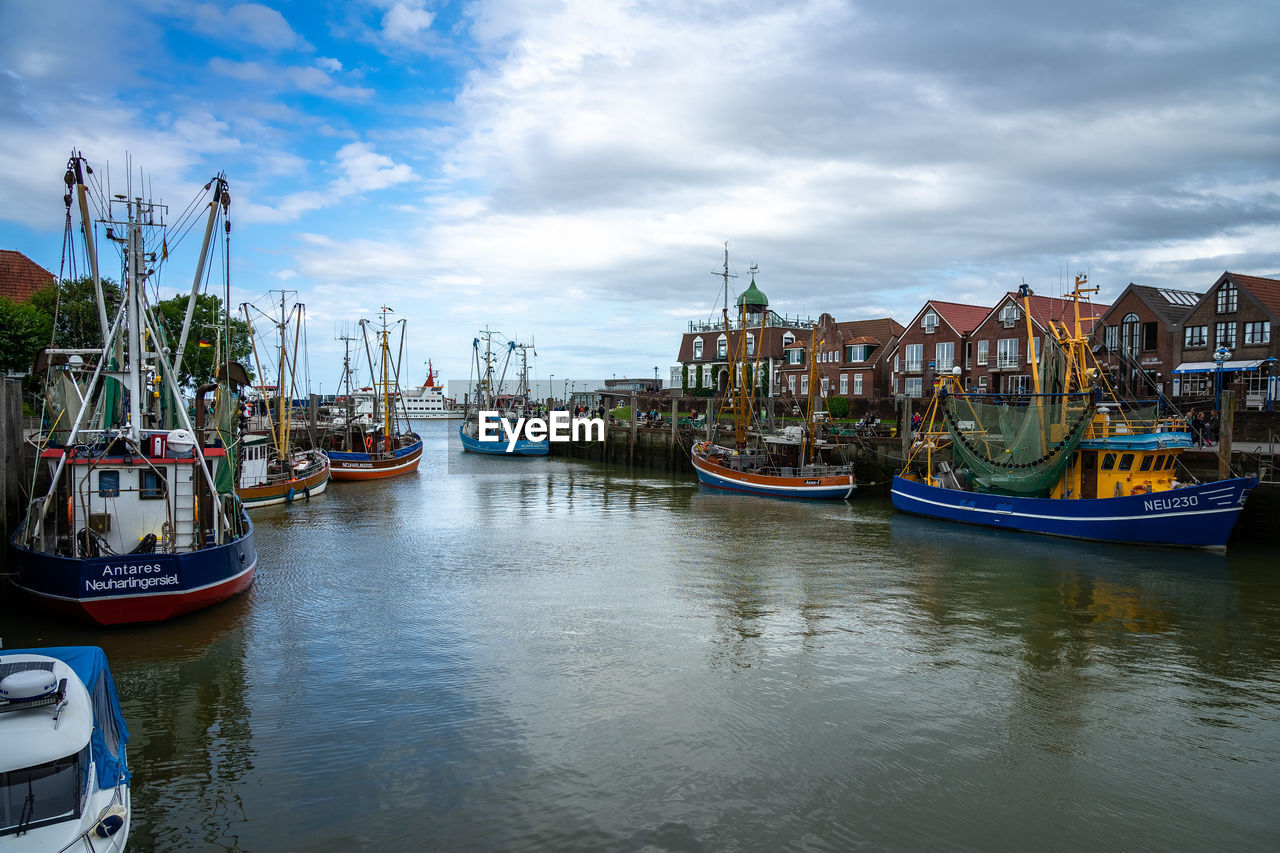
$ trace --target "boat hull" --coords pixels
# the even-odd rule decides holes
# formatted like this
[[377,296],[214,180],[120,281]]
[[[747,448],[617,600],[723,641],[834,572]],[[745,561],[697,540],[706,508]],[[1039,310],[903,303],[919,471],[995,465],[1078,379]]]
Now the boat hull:
[[532,441],[525,439],[518,439],[513,449],[509,449],[507,440],[482,441],[466,434],[464,425],[459,425],[459,434],[464,451],[490,455],[511,456],[544,456],[549,454],[549,441],[545,439],[541,441]]
[[1166,492],[1098,499],[1055,499],[1000,496],[944,488],[894,476],[891,495],[895,509],[925,517],[1054,536],[1124,543],[1202,548],[1224,548],[1251,489],[1258,483],[1255,477],[1238,478],[1180,488]]
[[792,476],[778,476],[730,469],[720,465],[695,451],[690,457],[700,482],[711,487],[750,494],[792,499],[813,500],[843,500],[851,496],[857,487],[853,474],[814,477]]
[[329,451],[331,479],[338,481],[355,481],[388,478],[414,472],[418,467],[422,452],[422,439],[414,433],[415,441],[406,447],[398,448],[390,453],[368,453]]
[[129,554],[95,558],[72,558],[34,551],[20,544],[21,529],[10,539],[11,582],[45,610],[58,615],[104,625],[130,624],[162,621],[217,604],[243,592],[253,581],[258,561],[252,526],[245,516],[246,533],[231,542],[185,553]]
[[237,492],[246,509],[254,508],[291,502],[295,500],[306,499],[324,493],[331,478],[330,466],[326,464],[323,469],[305,477],[293,479],[283,482],[257,486],[238,488]]

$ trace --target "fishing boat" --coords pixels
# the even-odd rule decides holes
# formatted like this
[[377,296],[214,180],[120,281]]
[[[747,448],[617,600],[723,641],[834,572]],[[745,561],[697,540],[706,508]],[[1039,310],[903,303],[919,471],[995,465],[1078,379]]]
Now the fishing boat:
[[410,473],[418,469],[423,445],[421,437],[411,429],[407,417],[398,402],[399,394],[398,377],[403,346],[405,321],[401,319],[394,323],[400,326],[396,358],[393,362],[390,342],[391,326],[386,317],[393,310],[383,306],[380,313],[382,323],[372,331],[377,340],[378,360],[374,360],[369,339],[372,322],[363,318],[359,323],[365,347],[370,375],[376,377],[372,386],[373,417],[355,417],[355,396],[352,388],[349,349],[344,359],[345,402],[348,408],[345,416],[334,417],[327,429],[322,445],[330,460],[332,479],[342,481],[381,479]]
[[129,735],[104,651],[96,647],[0,650],[0,848],[9,853],[79,853],[117,853],[125,849],[131,824],[130,774],[125,753]]
[[[467,396],[466,414],[458,432],[464,452],[523,457],[548,455],[549,451],[549,437],[531,438],[523,433],[517,425],[525,418],[535,414],[538,408],[529,397],[528,353],[532,346],[511,340],[507,341],[501,367],[497,363],[499,355],[493,348],[494,333],[486,327],[473,342],[473,362],[471,388]],[[500,393],[505,386],[505,377],[513,357],[519,357],[520,364],[515,392],[509,395]],[[517,432],[513,442],[500,426],[502,418]],[[481,419],[485,419],[488,438],[481,434]],[[485,347],[481,351],[481,338]]]
[[[442,384],[438,384],[438,375],[434,373],[432,365],[429,360],[426,379],[422,385],[401,390],[399,402],[408,418],[416,420],[462,419],[465,415],[465,410],[457,404],[457,400],[445,396]],[[360,398],[355,413],[357,417],[366,416],[373,417],[373,401],[371,397],[365,396]]]
[[[280,293],[279,319],[247,303],[241,305],[246,321],[253,329],[254,311],[269,321],[277,341],[276,394],[274,405],[264,402],[262,408],[268,434],[248,434],[243,437],[237,492],[247,509],[306,499],[324,493],[330,479],[330,460],[322,450],[297,448],[293,446],[293,401],[296,389],[296,377],[304,309],[303,303],[295,303],[290,310],[286,303],[287,290]],[[258,376],[264,377],[263,365],[258,356],[257,339],[254,335],[253,350]]]
[[[243,373],[232,362],[220,365],[215,404],[218,430],[203,429],[204,398],[195,404],[198,425],[193,425],[177,379],[202,276],[198,271],[177,348],[156,344],[167,340],[142,287],[168,246],[163,236],[167,207],[126,194],[104,201],[105,232],[123,254],[122,304],[114,322],[108,323],[84,178],[89,165],[74,153],[67,168],[68,208],[73,191],[78,199],[104,343],[101,349],[46,349],[37,364],[46,377],[45,426],[34,440],[47,487],[35,489],[22,523],[10,538],[10,581],[46,609],[106,624],[159,621],[218,603],[243,591],[252,582],[258,562],[252,525],[234,491],[234,455],[223,438],[234,431],[239,408],[233,381]],[[216,220],[227,217],[231,195],[221,174],[206,185],[208,216],[198,270],[203,270]]]
[[1038,358],[1030,320],[1030,287],[1021,288],[1027,327],[1029,368],[1034,380],[1034,394],[998,397],[964,391],[954,374],[938,381],[921,431],[915,438],[902,473],[893,478],[892,499],[895,508],[922,516],[1034,533],[1113,542],[1223,549],[1257,477],[1235,477],[1215,482],[1198,482],[1179,467],[1179,455],[1194,442],[1182,417],[1161,411],[1161,405],[1138,407],[1118,398],[1095,363],[1081,321],[1081,303],[1097,288],[1086,288],[1086,275],[1075,279],[1073,327],[1051,321]]
[[723,276],[725,280],[724,328],[728,346],[730,384],[720,411],[731,415],[733,426],[732,444],[718,444],[713,437],[693,444],[690,460],[701,483],[714,488],[765,496],[798,499],[847,499],[856,490],[856,480],[850,465],[829,463],[823,456],[830,451],[818,434],[817,417],[816,344],[816,327],[812,330],[809,351],[808,414],[805,424],[786,427],[779,435],[758,435],[755,449],[749,445],[757,384],[748,378],[758,376],[762,345],[755,348],[754,370],[748,356],[748,329],[756,328],[754,339],[763,342],[767,299],[755,284],[756,266],[752,267],[751,285],[736,299],[739,316],[736,332],[731,327],[728,305],[729,254],[726,246]]

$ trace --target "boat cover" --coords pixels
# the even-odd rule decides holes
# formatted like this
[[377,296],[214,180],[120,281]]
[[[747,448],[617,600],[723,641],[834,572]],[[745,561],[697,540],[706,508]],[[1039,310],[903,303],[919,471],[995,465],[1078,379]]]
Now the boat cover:
[[97,781],[100,788],[111,788],[122,782],[129,782],[131,775],[126,763],[125,748],[129,735],[105,653],[101,648],[94,646],[66,647],[0,650],[0,657],[18,654],[42,655],[59,659],[68,665],[85,685],[93,704],[94,729],[91,738],[92,756],[97,768]]

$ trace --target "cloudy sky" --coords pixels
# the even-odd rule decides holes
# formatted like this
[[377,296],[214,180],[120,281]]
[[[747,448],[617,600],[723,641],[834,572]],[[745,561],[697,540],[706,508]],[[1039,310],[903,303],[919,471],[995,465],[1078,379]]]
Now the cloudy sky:
[[[786,313],[909,320],[927,297],[987,305],[1025,279],[1041,294],[1058,294],[1076,271],[1087,271],[1107,302],[1129,282],[1204,290],[1224,271],[1280,276],[1280,5],[1273,2],[955,2],[494,0],[271,0],[262,4],[132,0],[128,3],[3,0],[0,13],[0,242],[58,272],[63,237],[62,172],[73,146],[122,181],[126,153],[148,176],[153,193],[179,210],[215,172],[227,172],[232,192],[234,301],[256,300],[272,289],[296,289],[307,306],[313,382],[332,391],[340,370],[335,331],[386,303],[408,319],[411,375],[430,357],[450,380],[468,377],[472,337],[484,326],[536,343],[538,378],[668,374],[687,320],[718,314],[724,241],[741,288],[753,263],[773,308]],[[165,296],[191,286],[181,246],[170,264]]]

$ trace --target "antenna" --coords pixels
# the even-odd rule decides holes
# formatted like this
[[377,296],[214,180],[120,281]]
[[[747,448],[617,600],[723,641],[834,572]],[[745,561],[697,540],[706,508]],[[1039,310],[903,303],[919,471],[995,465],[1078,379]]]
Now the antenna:
[[714,272],[711,274],[723,277],[724,283],[724,310],[727,316],[728,309],[729,291],[729,279],[738,277],[734,274],[730,274],[728,264],[728,248],[730,243],[727,239],[724,243],[724,253],[723,270],[719,272]]

